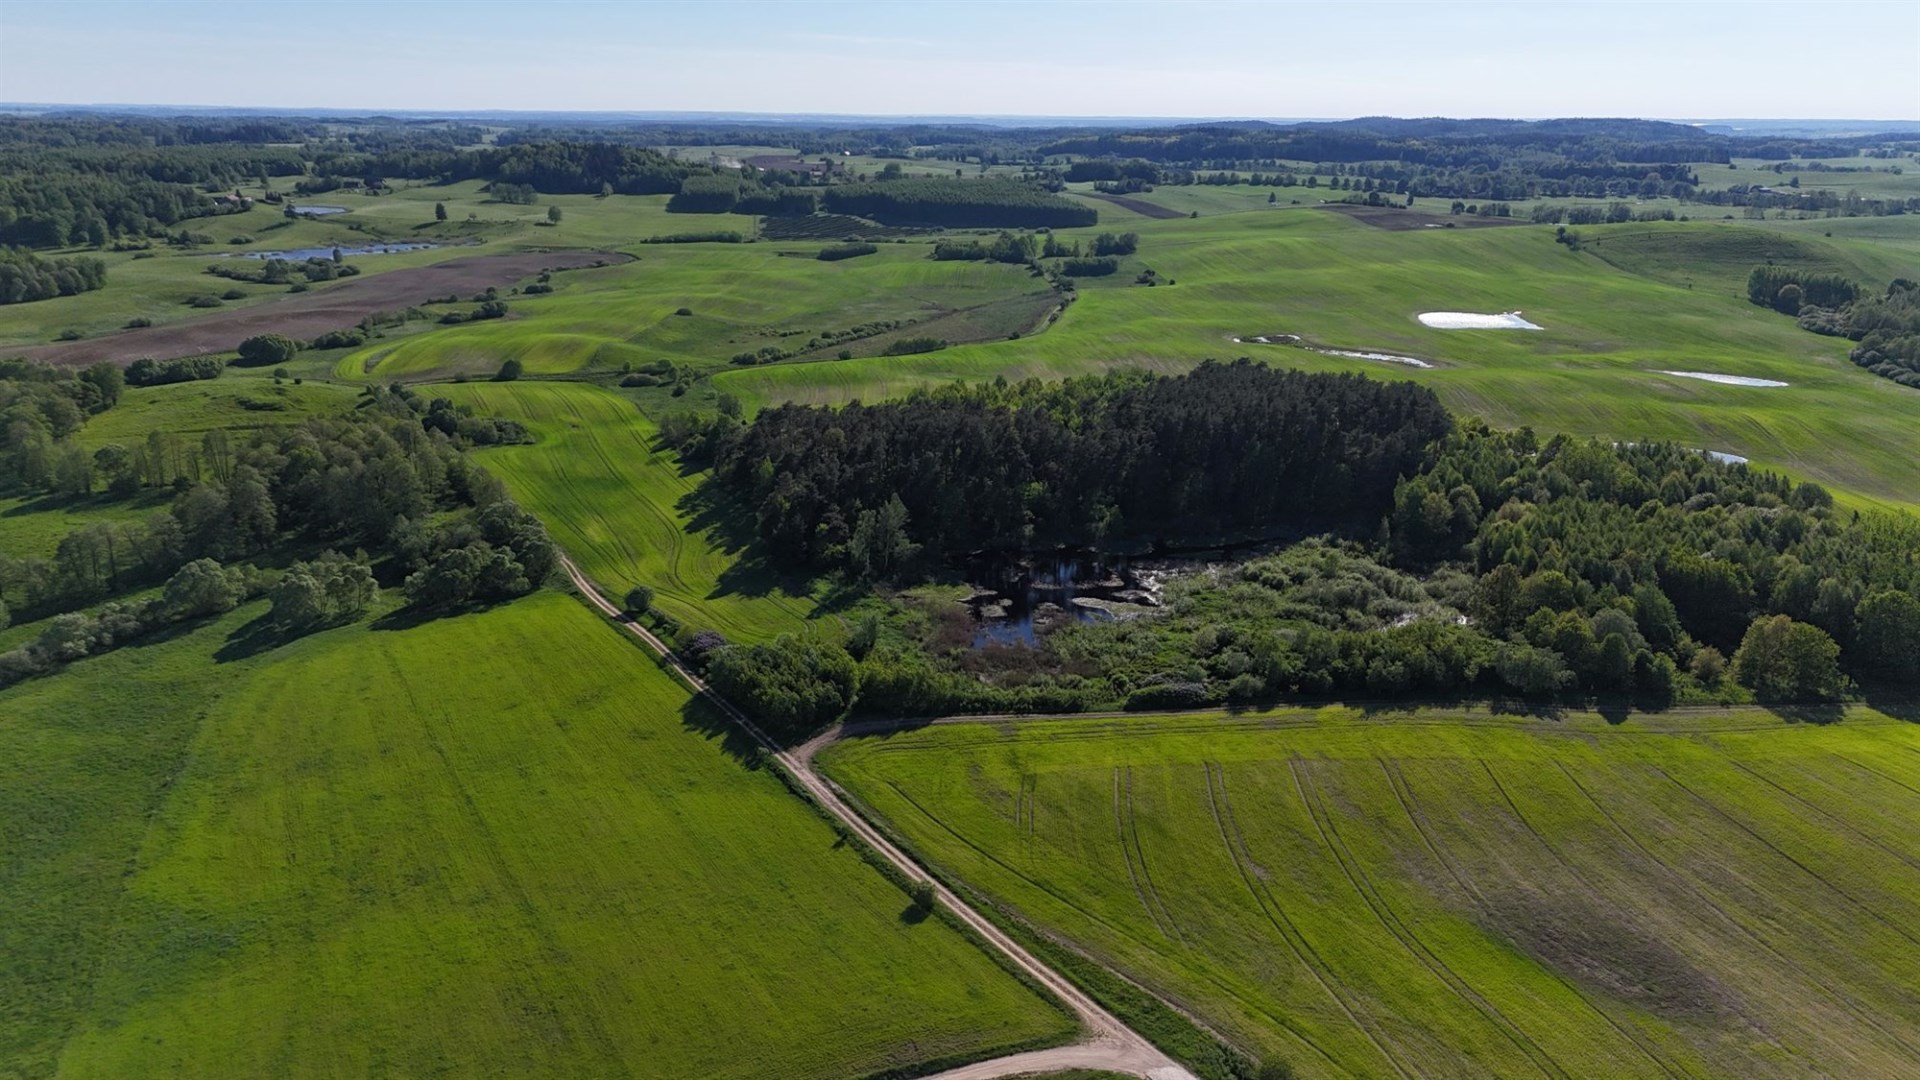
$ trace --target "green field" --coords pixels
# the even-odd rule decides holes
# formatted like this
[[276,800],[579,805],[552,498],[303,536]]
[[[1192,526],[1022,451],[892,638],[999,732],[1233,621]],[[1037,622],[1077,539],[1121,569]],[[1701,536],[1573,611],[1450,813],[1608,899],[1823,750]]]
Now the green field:
[[354,390],[332,384],[304,382],[298,386],[286,381],[277,384],[262,373],[243,375],[231,368],[221,379],[128,389],[117,406],[89,420],[78,437],[90,448],[116,443],[132,447],[158,429],[195,441],[207,431],[219,429],[237,433],[259,428],[298,423],[311,417],[335,414],[351,404]]
[[[881,320],[915,322],[909,333],[968,340],[1028,329],[1055,301],[1045,282],[1036,283],[1021,268],[982,263],[931,261],[926,244],[886,245],[873,255],[831,263],[812,258],[820,242],[764,242],[752,244],[686,244],[636,245],[637,261],[622,266],[556,275],[554,294],[513,299],[514,317],[502,323],[478,323],[408,338],[398,343],[376,342],[339,360],[334,373],[342,378],[443,378],[458,374],[493,374],[506,358],[520,358],[530,374],[563,374],[592,366],[606,371],[664,360],[706,369],[724,366],[731,356],[768,346],[802,351],[813,337]],[[680,215],[679,231],[751,227],[752,219]],[[818,355],[832,357],[844,346],[858,355],[876,354],[895,334],[818,347]]]
[[816,608],[815,582],[788,579],[742,557],[753,523],[697,502],[698,475],[683,472],[672,453],[656,449],[656,427],[625,398],[594,386],[560,383],[458,384],[434,389],[484,414],[511,417],[525,422],[538,440],[534,444],[480,451],[479,460],[506,483],[516,499],[541,518],[589,576],[617,593],[638,582],[656,589],[655,606],[689,625],[719,630],[733,640],[759,640],[800,627]]
[[[956,348],[926,356],[761,367],[718,374],[714,384],[751,402],[872,400],[955,379],[1059,377],[1129,366],[1177,371],[1206,358],[1251,354],[1286,365],[1415,380],[1432,387],[1450,407],[1500,425],[1628,440],[1665,440],[1748,456],[1758,463],[1890,505],[1920,502],[1920,436],[1912,393],[1846,361],[1846,343],[1800,331],[1790,320],[1745,301],[1747,255],[1778,236],[1733,224],[1621,225],[1622,236],[1658,232],[1664,239],[1635,249],[1632,271],[1553,243],[1550,227],[1390,232],[1317,209],[1128,223],[1142,237],[1138,261],[1178,284],[1147,289],[1113,277],[1086,289],[1055,327],[1031,338]],[[1301,350],[1234,344],[1232,336],[1293,332],[1321,345],[1413,355],[1441,365],[1431,370],[1318,356]],[[1414,316],[1428,310],[1514,311],[1546,328],[1538,332],[1436,330],[1419,325]],[[1789,244],[1880,282],[1899,260],[1801,232]],[[1726,386],[1658,374],[1664,369],[1763,377],[1791,382],[1784,390]],[[1608,226],[1581,229],[1606,251],[1618,250]],[[1697,266],[1695,288],[1673,280],[1682,261]]]
[[1920,1051],[1920,848],[1908,825],[1920,808],[1920,740],[1911,726],[1862,709],[1831,726],[1787,725],[1768,712],[1699,714],[1610,725],[1590,715],[1543,722],[1473,714],[1324,711],[941,725],[840,743],[821,755],[824,767],[938,868],[1178,1003],[1252,1051],[1284,1054],[1304,1076],[1757,1076],[1905,1074]]
[[[258,602],[0,693],[0,1076],[437,1074],[854,1077],[1070,1038],[1072,1025],[941,919],[927,920],[769,772],[744,761],[725,724],[582,606],[552,591],[451,619],[410,620],[390,588],[373,620],[285,643],[257,633]],[[665,196],[555,196],[501,205],[472,182],[307,198],[351,213],[288,223],[274,207],[185,225],[219,238],[200,250],[112,253],[106,290],[0,309],[0,348],[197,315],[184,298],[236,286],[204,272],[216,252],[420,238],[446,247],[353,260],[371,275],[473,254],[558,248],[625,251],[634,262],[554,274],[550,295],[509,295],[509,317],[449,327],[416,320],[356,348],[301,354],[283,385],[258,370],[127,394],[76,436],[87,450],[173,432],[191,454],[202,435],[340,414],[371,384],[397,382],[527,426],[533,442],[471,451],[610,594],[644,583],[670,620],[748,643],[885,610],[889,634],[925,613],[856,585],[775,571],[755,545],[755,517],[658,443],[672,411],[888,399],[955,381],[1056,379],[1126,368],[1172,373],[1225,357],[1423,383],[1456,412],[1508,427],[1721,450],[1832,488],[1845,508],[1920,509],[1920,396],[1847,362],[1848,346],[1746,302],[1747,273],[1767,261],[1848,275],[1875,289],[1920,267],[1920,218],[1720,220],[1724,208],[1673,204],[1696,221],[1579,227],[1580,251],[1555,243],[1552,226],[1389,230],[1316,207],[1326,189],[1175,186],[1137,197],[1195,217],[1151,218],[1073,190],[1102,220],[1063,238],[1137,231],[1140,249],[1048,321],[1063,295],[1022,266],[933,261],[924,235],[842,262],[814,258],[826,240],[647,245],[651,235],[757,228],[750,216],[667,214]],[[943,724],[831,747],[822,766],[941,873],[1161,995],[1255,1057],[1284,1056],[1305,1076],[1898,1076],[1920,1057],[1920,736],[1911,725],[1858,706],[1831,723],[1791,723],[1761,710],[1527,720],[1475,711],[1317,711]],[[130,498],[0,498],[0,555],[46,557],[78,525],[143,518],[175,497],[170,486]],[[1518,311],[1540,332],[1431,330],[1421,311]],[[1427,370],[1232,340],[1266,334],[1426,359]],[[893,340],[925,334],[957,343],[925,355],[883,356]],[[1920,178],[1850,173],[1863,194],[1907,192]],[[1716,385],[1668,370],[1777,378],[1783,389]],[[1785,185],[1745,163],[1713,181]],[[902,325],[846,343],[826,335],[881,321]],[[44,623],[0,630],[0,649],[29,641]],[[269,302],[286,288],[242,285],[241,305]],[[730,362],[767,346],[795,354],[772,364]],[[664,367],[661,385],[613,387]],[[526,377],[485,382],[512,358]],[[902,165],[951,176],[951,161]]]
[[550,592],[491,610],[397,630],[359,625],[268,648],[247,632],[258,604],[158,643],[131,647],[0,694],[0,956],[0,1076],[592,1075],[842,1077],[1067,1035],[1072,1025],[941,920],[903,919],[909,902],[768,772],[741,764],[716,733],[725,725],[573,599]]
[[[375,241],[431,242],[444,246],[424,251],[351,257],[347,260],[371,275],[469,256],[531,249],[624,247],[656,233],[683,231],[684,217],[664,213],[665,197],[544,196],[534,205],[511,205],[490,200],[477,181],[446,185],[410,184],[380,197],[341,191],[293,200],[300,205],[343,205],[348,213],[314,218],[286,219],[280,208],[261,202],[245,213],[188,220],[182,228],[214,237],[214,242],[189,249],[158,244],[144,253],[76,249],[48,254],[83,254],[108,263],[107,287],[93,292],[9,307],[0,321],[0,346],[46,343],[69,328],[90,337],[121,329],[131,317],[145,317],[157,325],[206,314],[184,302],[192,296],[239,289],[246,298],[224,302],[225,307],[243,307],[285,296],[289,287],[238,283],[206,272],[223,255],[364,244]],[[561,207],[564,221],[553,227],[545,225],[548,208]],[[434,220],[435,202],[446,203],[449,221]],[[751,231],[752,218],[735,218],[744,231]],[[252,244],[232,244],[233,238],[249,236]],[[258,187],[241,189],[258,197]]]

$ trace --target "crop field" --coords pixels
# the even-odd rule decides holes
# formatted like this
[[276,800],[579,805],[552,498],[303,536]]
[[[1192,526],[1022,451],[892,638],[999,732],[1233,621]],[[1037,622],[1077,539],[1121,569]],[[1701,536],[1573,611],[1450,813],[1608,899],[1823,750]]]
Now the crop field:
[[550,592],[491,610],[395,630],[358,625],[279,645],[256,636],[257,604],[159,643],[129,648],[0,693],[1,925],[0,1074],[28,1076],[429,1074],[842,1077],[1068,1035],[1072,1025],[941,920],[902,918],[910,903],[768,773],[740,763],[716,733],[723,723],[573,599]]
[[[429,250],[348,257],[364,276],[478,255],[555,248],[624,248],[653,235],[687,230],[687,216],[666,214],[666,196],[544,196],[532,206],[491,201],[477,181],[443,185],[413,184],[379,197],[342,191],[293,199],[297,205],[339,205],[348,213],[288,220],[280,208],[259,201],[247,212],[191,221],[188,227],[213,239],[192,249],[159,245],[141,252],[71,251],[103,260],[108,266],[108,286],[99,290],[10,308],[0,326],[0,345],[43,345],[68,329],[92,337],[119,329],[136,316],[162,324],[206,315],[185,303],[190,297],[238,289],[244,298],[224,301],[225,308],[245,307],[287,295],[288,286],[240,283],[206,273],[225,256],[311,248],[351,247],[378,241],[441,244]],[[730,228],[751,233],[754,219],[732,216]],[[561,224],[547,225],[547,211],[556,205],[564,213]],[[447,205],[448,221],[435,220],[435,203]],[[263,193],[254,186],[241,191],[257,197]],[[339,283],[312,286],[316,293]]]
[[483,414],[521,419],[536,436],[536,444],[480,450],[479,460],[506,483],[516,499],[539,516],[589,576],[616,593],[637,582],[656,589],[655,607],[694,627],[717,629],[732,640],[760,640],[799,628],[818,606],[813,581],[787,579],[743,556],[752,521],[740,524],[727,509],[697,503],[698,474],[684,473],[672,452],[656,449],[656,427],[625,398],[594,386],[560,383],[458,384],[434,390]]
[[[884,245],[874,255],[834,262],[817,261],[818,242],[764,242],[753,244],[666,244],[637,246],[638,260],[627,265],[555,275],[553,295],[512,298],[513,317],[499,323],[476,323],[406,339],[400,343],[376,342],[338,361],[334,373],[341,378],[443,378],[458,374],[492,374],[507,357],[520,357],[530,374],[562,374],[595,365],[617,369],[624,360],[638,365],[663,359],[706,369],[723,366],[732,356],[769,346],[802,351],[814,337],[882,320],[916,321],[912,333],[947,334],[956,340],[1005,333],[1032,322],[1039,305],[1051,306],[1054,299],[1019,267],[981,263],[931,261],[926,244]],[[750,226],[752,220],[723,215],[677,215],[679,232]],[[1011,305],[1025,311],[1011,324],[997,313]],[[847,343],[855,351],[879,348],[877,338]],[[816,351],[830,357],[842,346],[822,344]]]
[[1252,1051],[1284,1054],[1303,1077],[1452,1075],[1664,1077],[1906,1074],[1920,1048],[1920,847],[1908,825],[1920,810],[1920,737],[1911,725],[1861,708],[1832,725],[1789,724],[1761,711],[1632,718],[1618,726],[1589,715],[1537,721],[1445,712],[1373,713],[1336,708],[1259,714],[943,724],[832,745],[821,764],[936,867],[1184,1007]]
[[[1913,425],[1914,394],[1850,364],[1844,342],[1800,331],[1791,320],[1747,303],[1743,290],[1749,249],[1787,244],[1880,284],[1899,260],[1799,230],[1783,244],[1779,233],[1720,223],[1615,226],[1625,236],[1669,236],[1644,250],[1610,240],[1610,227],[1581,228],[1600,253],[1567,251],[1546,227],[1388,232],[1318,209],[1292,208],[1269,213],[1127,223],[1143,237],[1136,261],[1177,284],[1147,288],[1111,278],[1083,292],[1052,329],[1020,340],[977,344],[925,356],[769,366],[718,374],[713,383],[749,402],[873,400],[956,379],[1055,377],[1129,367],[1179,370],[1206,358],[1253,354],[1277,364],[1423,381],[1455,409],[1503,425],[1627,440],[1667,440],[1722,451],[1880,503],[1912,505],[1920,488],[1920,429]],[[1230,341],[1236,335],[1296,333],[1319,345],[1414,355],[1440,366],[1422,371]],[[1414,319],[1426,310],[1515,311],[1546,328],[1527,333],[1430,330]],[[1784,380],[1791,387],[1767,390],[1709,384],[1659,374],[1663,370],[1700,371]],[[1688,262],[1698,262],[1693,289],[1684,282]]]

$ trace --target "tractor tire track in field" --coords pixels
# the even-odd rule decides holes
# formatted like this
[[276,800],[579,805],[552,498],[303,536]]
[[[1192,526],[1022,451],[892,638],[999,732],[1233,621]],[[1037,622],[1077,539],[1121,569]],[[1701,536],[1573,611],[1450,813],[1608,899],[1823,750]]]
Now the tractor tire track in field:
[[943,831],[987,862],[996,866],[1119,937],[1134,940],[1138,939],[1106,919],[1078,905],[1049,886],[1018,869],[974,842],[916,800],[895,781],[887,780],[887,785],[899,799],[911,807],[929,822]]
[[814,754],[839,734],[831,731],[794,750],[783,750],[763,730],[691,672],[663,642],[607,601],[564,552],[559,561],[583,599],[652,650],[696,695],[702,696],[740,727],[821,807],[913,882],[926,882],[957,920],[1063,1004],[1081,1022],[1085,1038],[1073,1045],[1012,1055],[947,1070],[928,1080],[985,1080],[1073,1069],[1099,1069],[1152,1080],[1197,1080],[1194,1075],[1111,1014],[1077,986],[1036,957],[912,859],[860,815],[812,766]]
[[1177,922],[1155,888],[1140,839],[1133,801],[1133,780],[1131,765],[1114,768],[1114,805],[1117,835],[1135,892],[1162,935],[1183,945],[1187,944]]
[[1916,947],[1920,947],[1920,941],[1905,929],[1778,846],[1722,807],[1701,795],[1657,765],[1653,769],[1701,804],[1782,859],[1790,863],[1811,878]]
[[1126,814],[1123,810],[1122,781],[1123,766],[1115,766],[1112,771],[1112,800],[1116,836],[1133,892],[1161,935],[1171,940],[1173,936],[1163,922],[1159,913],[1143,887],[1135,866],[1134,853],[1129,838]]
[[[1494,907],[1476,884],[1463,874],[1432,837],[1424,812],[1417,807],[1410,784],[1398,764],[1383,758],[1376,758],[1396,799],[1427,850],[1471,901],[1484,912],[1492,913]],[[1599,1006],[1576,984],[1565,977],[1556,975],[1556,979],[1590,1010],[1672,1080],[1681,1080],[1681,1075],[1658,1054],[1648,1047],[1642,1038]]]
[[1126,771],[1126,818],[1134,849],[1148,893],[1164,914],[1169,925],[1173,928],[1175,937],[1184,945],[1188,944],[1178,922],[1156,888],[1140,836],[1137,815],[1135,811],[1133,796],[1133,770],[1129,764]]
[[1420,940],[1379,893],[1340,834],[1315,784],[1305,776],[1299,756],[1289,757],[1288,766],[1297,792],[1322,844],[1333,857],[1349,884],[1384,930],[1399,943],[1404,951],[1498,1031],[1545,1075],[1571,1080],[1553,1059],[1495,1006],[1476,991]]
[[[441,710],[423,710],[411,683],[390,651],[385,659],[391,679],[404,691],[409,704],[409,714],[421,718],[423,735],[454,791],[458,793],[462,810],[479,840],[482,859],[511,898],[531,936],[537,941],[546,962],[558,963],[567,952],[546,922],[501,849],[496,831],[487,820],[464,777],[447,753],[445,742],[435,730],[431,717],[445,715]],[[586,1029],[584,1035],[607,1064],[618,1068],[620,1075],[632,1075],[632,1071],[595,1010],[580,1010]],[[552,1026],[571,1039],[575,1032],[558,1016],[546,1012],[537,1019],[536,1026]]]
[[1877,839],[1862,832],[1845,820],[1767,776],[1731,757],[1725,757],[1725,761],[1741,772],[1763,782],[1794,802],[1831,822],[1841,831],[1847,833],[1876,848],[1914,870],[1920,870],[1920,863],[1908,855],[1890,848]]
[[[663,556],[666,569],[665,580],[673,590],[684,594],[690,591],[679,569],[687,536],[679,524],[650,499],[636,498],[637,502],[657,525],[655,532],[665,537]],[[601,437],[596,424],[585,415],[579,399],[571,397],[567,402],[567,411],[580,420],[580,436],[607,476],[626,477]],[[611,528],[612,523],[601,518],[613,543],[617,545],[625,560],[631,565],[639,565],[639,555],[628,541],[626,530]],[[574,473],[562,477],[570,492],[575,492]],[[576,496],[575,502],[583,508],[593,505],[591,500]]]
[[1910,1045],[1897,1034],[1887,1030],[1875,1019],[1874,1010],[1847,993],[1840,991],[1802,964],[1784,953],[1754,930],[1734,917],[1702,888],[1650,849],[1618,820],[1562,763],[1555,761],[1555,765],[1603,819],[1645,859],[1694,898],[1702,910],[1711,914],[1784,967],[1800,976],[1806,983],[1819,989],[1844,1012],[1884,1036],[1901,1049],[1913,1060],[1920,1060],[1920,1049]]
[[[1228,856],[1262,913],[1287,944],[1297,963],[1309,973],[1327,996],[1403,1080],[1411,1080],[1411,1074],[1386,1047],[1369,1025],[1360,1020],[1359,1015],[1322,972],[1323,961],[1249,867],[1255,865],[1227,798],[1224,765],[1203,761],[1210,809]],[[1283,1018],[1282,1023],[1307,1045],[1313,1048],[1337,1068],[1341,1067],[1331,1055],[1295,1024]],[[1215,769],[1219,771],[1217,796],[1215,784]]]
[[1916,788],[1897,778],[1840,753],[1834,752],[1832,756],[1858,769],[1903,789],[1915,795],[1920,795],[1920,788]]

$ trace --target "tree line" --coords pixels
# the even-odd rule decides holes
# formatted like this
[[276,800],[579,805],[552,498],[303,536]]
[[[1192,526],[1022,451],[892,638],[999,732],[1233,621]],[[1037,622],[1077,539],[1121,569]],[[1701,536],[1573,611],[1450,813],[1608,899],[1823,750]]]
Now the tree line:
[[106,280],[106,266],[102,260],[87,257],[43,259],[28,252],[0,250],[0,305],[28,302],[73,295],[102,288]]
[[924,178],[838,185],[824,189],[821,207],[830,212],[863,217],[888,225],[933,225],[958,228],[1070,228],[1097,224],[1097,211],[1041,189],[1011,180]]
[[764,410],[747,426],[720,418],[682,444],[714,462],[713,482],[756,506],[760,539],[775,562],[806,567],[857,566],[878,577],[902,568],[904,552],[915,547],[936,563],[976,549],[1024,550],[1134,542],[1179,542],[1211,534],[1309,528],[1379,518],[1397,478],[1417,465],[1423,447],[1449,430],[1452,422],[1430,391],[1409,384],[1275,370],[1245,360],[1206,364],[1181,377],[1119,374],[1044,384],[1034,380],[920,392],[904,401],[834,410],[790,405]]
[[1876,295],[1863,286],[1838,274],[1810,272],[1796,268],[1769,264],[1753,268],[1748,281],[1749,301],[1794,317],[1801,328],[1824,335],[1842,337],[1858,343],[1848,354],[1854,363],[1904,386],[1920,388],[1920,284],[1906,277],[1893,280],[1884,292]]

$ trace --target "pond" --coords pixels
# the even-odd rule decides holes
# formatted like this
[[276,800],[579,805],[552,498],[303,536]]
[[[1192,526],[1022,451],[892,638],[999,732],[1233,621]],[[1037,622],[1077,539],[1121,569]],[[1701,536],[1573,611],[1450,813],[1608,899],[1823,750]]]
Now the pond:
[[309,259],[331,259],[337,250],[343,259],[348,257],[391,254],[434,249],[441,245],[425,242],[405,242],[401,243],[377,243],[355,246],[332,246],[303,248],[281,251],[226,253],[227,257],[236,257],[258,260],[278,259],[295,262],[302,262]]
[[1522,313],[1517,310],[1495,314],[1470,312],[1438,311],[1419,313],[1416,319],[1424,325],[1439,329],[1485,329],[1540,330],[1542,327],[1522,317]]
[[316,205],[300,206],[288,205],[285,211],[288,215],[314,217],[341,214],[349,212],[349,207]]
[[1062,622],[1107,620],[1158,606],[1160,582],[1157,571],[1136,569],[1126,559],[1077,552],[1036,561],[1010,560],[1000,556],[982,556],[969,561],[967,579],[976,583],[975,593],[964,601],[975,619],[974,649],[995,645],[1036,645],[1038,633]]
[[1724,385],[1765,388],[1788,387],[1789,383],[1777,380],[1713,373],[1686,371],[1662,370],[1658,373],[1677,377],[1700,380]]

